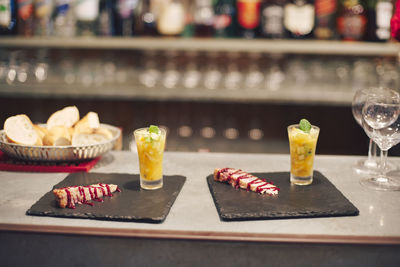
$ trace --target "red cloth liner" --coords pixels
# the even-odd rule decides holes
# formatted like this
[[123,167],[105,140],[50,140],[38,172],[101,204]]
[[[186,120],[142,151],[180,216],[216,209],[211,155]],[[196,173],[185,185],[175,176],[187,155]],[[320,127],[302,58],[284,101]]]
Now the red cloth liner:
[[64,172],[68,173],[77,172],[87,172],[96,165],[96,163],[100,160],[100,156],[94,159],[89,161],[75,162],[62,162],[58,163],[52,162],[47,162],[25,161],[8,157],[7,155],[0,151],[0,171],[9,171],[32,172]]

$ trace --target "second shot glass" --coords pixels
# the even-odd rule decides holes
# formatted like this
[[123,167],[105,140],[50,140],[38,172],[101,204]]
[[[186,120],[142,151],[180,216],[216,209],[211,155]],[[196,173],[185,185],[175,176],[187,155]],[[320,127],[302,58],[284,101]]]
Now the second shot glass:
[[140,176],[140,182],[141,188],[148,190],[153,190],[161,188],[163,185],[163,156],[165,147],[166,135],[166,130],[162,128],[158,128],[157,126],[152,126],[145,128],[141,128],[134,131],[134,137],[136,142],[139,160]]

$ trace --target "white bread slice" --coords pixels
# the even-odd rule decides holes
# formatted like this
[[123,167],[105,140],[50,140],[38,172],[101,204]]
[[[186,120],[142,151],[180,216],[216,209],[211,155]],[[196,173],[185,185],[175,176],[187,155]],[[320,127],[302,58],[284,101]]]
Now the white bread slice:
[[42,137],[41,139],[39,135],[37,141],[35,145],[38,146],[43,146],[43,142]]
[[80,117],[78,108],[75,106],[69,106],[55,112],[48,118],[47,123],[47,129],[51,129],[55,126],[64,126],[68,128],[73,126],[75,123],[79,121]]
[[64,126],[56,126],[54,127],[47,131],[49,132],[43,137],[43,144],[47,146],[64,146],[71,145],[71,136],[69,128],[68,128]]
[[91,145],[97,144],[108,141],[107,137],[101,134],[95,134],[81,133],[79,134],[74,134],[73,138],[72,139],[72,146]]
[[48,132],[47,128],[41,126],[37,124],[33,124],[33,126],[37,133],[40,138],[43,139],[43,138]]
[[75,124],[74,129],[74,134],[86,133],[89,134],[94,133],[96,129],[98,129],[100,127],[100,123],[98,114],[95,112],[88,112],[82,119]]
[[100,128],[96,129],[94,133],[96,134],[100,134],[103,135],[109,140],[113,138],[113,134],[109,129],[102,127],[98,127]]
[[14,143],[19,144],[32,146],[33,145],[41,145],[41,140],[39,136],[34,128],[32,123],[28,116],[24,114],[12,116],[6,119],[4,123],[4,127],[5,133],[8,139],[9,140]]

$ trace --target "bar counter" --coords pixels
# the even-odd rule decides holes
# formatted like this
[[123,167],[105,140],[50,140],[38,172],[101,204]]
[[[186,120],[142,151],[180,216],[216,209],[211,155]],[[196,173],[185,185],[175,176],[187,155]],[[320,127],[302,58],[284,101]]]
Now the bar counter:
[[[66,177],[68,173],[42,173],[0,172],[0,257],[5,266],[34,264],[40,266],[53,265],[56,261],[59,266],[87,265],[172,266],[203,266],[207,265],[240,266],[260,266],[267,262],[270,267],[292,264],[299,266],[400,266],[400,192],[382,192],[368,190],[359,184],[361,177],[352,170],[352,165],[364,157],[350,156],[316,155],[315,168],[327,177],[361,212],[358,216],[320,218],[288,219],[225,222],[220,220],[205,178],[217,167],[228,167],[239,168],[251,172],[280,172],[289,170],[290,160],[289,155],[277,154],[245,154],[166,152],[164,162],[164,175],[184,175],[188,178],[164,222],[158,224],[31,216],[24,214],[29,208],[56,184]],[[138,159],[136,153],[125,151],[113,151],[104,156],[90,172],[138,174]],[[389,157],[393,165],[400,167],[400,158]]]

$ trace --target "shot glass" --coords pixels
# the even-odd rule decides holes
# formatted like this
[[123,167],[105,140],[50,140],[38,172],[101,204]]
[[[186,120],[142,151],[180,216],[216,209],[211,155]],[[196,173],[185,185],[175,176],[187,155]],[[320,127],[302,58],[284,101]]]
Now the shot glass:
[[311,126],[310,132],[304,132],[299,128],[299,124],[295,124],[287,127],[290,149],[291,166],[290,171],[290,183],[297,185],[310,185],[313,181],[313,169],[316,147],[320,129],[315,126]]
[[134,131],[134,137],[136,142],[139,160],[140,176],[140,184],[141,188],[148,190],[153,190],[161,188],[163,185],[163,156],[165,147],[166,135],[166,130],[160,127],[158,134],[149,132],[149,128],[141,128]]

